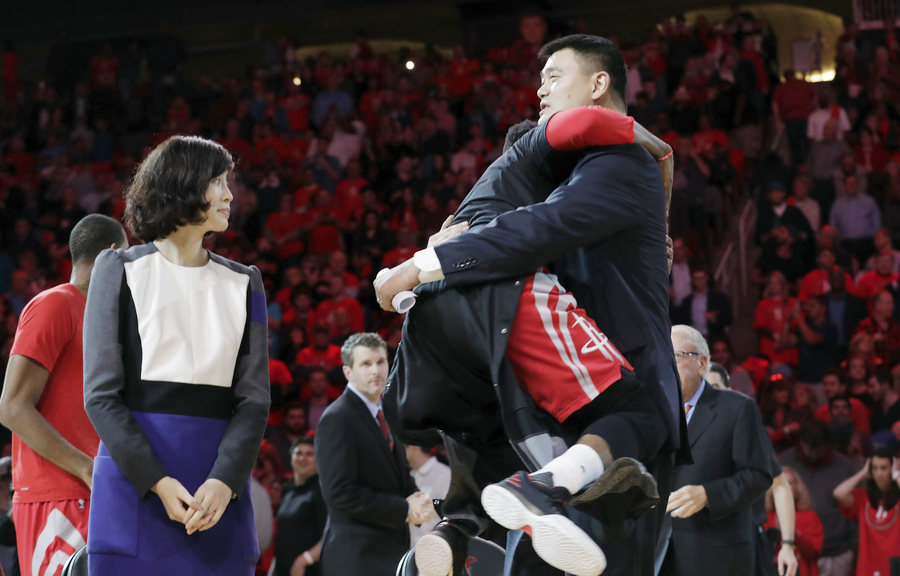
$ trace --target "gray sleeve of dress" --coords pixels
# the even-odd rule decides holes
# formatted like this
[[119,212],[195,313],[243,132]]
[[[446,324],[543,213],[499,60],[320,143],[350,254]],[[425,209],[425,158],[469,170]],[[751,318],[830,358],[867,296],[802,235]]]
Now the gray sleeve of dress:
[[124,280],[124,265],[122,257],[117,251],[104,250],[97,258],[92,272],[84,318],[83,333],[84,399],[86,412],[115,463],[132,483],[140,496],[144,497],[159,480],[168,475],[165,467],[154,452],[143,430],[124,403],[124,376],[123,345],[120,327],[121,288]]
[[265,430],[269,412],[270,398],[268,356],[268,335],[265,293],[260,272],[257,268],[251,266],[248,299],[247,327],[236,364],[233,388],[233,415],[221,441],[216,460],[209,477],[220,480],[230,487],[235,495],[239,496],[245,487],[253,468]]

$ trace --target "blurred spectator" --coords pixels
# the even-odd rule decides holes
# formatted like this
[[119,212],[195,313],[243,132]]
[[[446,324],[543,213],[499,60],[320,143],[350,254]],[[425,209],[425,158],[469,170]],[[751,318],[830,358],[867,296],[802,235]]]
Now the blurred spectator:
[[[798,561],[798,576],[815,576],[819,574],[817,563],[822,551],[824,536],[822,523],[815,511],[809,491],[801,478],[792,468],[785,466],[781,469],[790,486],[794,501],[795,517],[794,537],[795,545],[795,554]],[[766,529],[779,528],[775,511],[774,501],[771,488],[766,495],[766,508],[768,515],[768,521],[765,525]]]
[[823,295],[810,297],[806,302],[795,301],[791,314],[791,318],[797,325],[797,343],[798,353],[797,376],[800,382],[813,384],[821,382],[825,371],[835,366],[835,349],[837,338],[837,329],[827,316],[827,300]]
[[869,360],[864,354],[855,354],[846,361],[847,375],[847,389],[852,397],[862,402],[865,407],[871,410],[876,401],[869,394]]
[[850,398],[843,396],[836,396],[829,399],[828,408],[830,418],[829,425],[829,436],[834,449],[851,457],[864,455],[869,435],[855,428],[851,413]]
[[828,317],[837,330],[836,344],[836,358],[846,357],[847,348],[859,322],[865,318],[867,313],[866,300],[850,293],[846,288],[848,282],[847,273],[838,266],[834,266],[831,271],[829,277],[830,290],[826,294]]
[[[845,516],[858,524],[859,542],[857,565],[857,574],[891,574],[890,558],[900,556],[900,524],[897,520],[900,515],[900,481],[897,477],[900,473],[900,462],[890,450],[880,450],[873,455],[858,472],[834,488],[833,494]],[[857,486],[866,479],[865,487]]]
[[692,272],[688,261],[689,251],[683,238],[679,237],[673,237],[673,264],[670,273],[670,285],[669,292],[671,304],[671,310],[675,311],[692,292],[691,280]]
[[807,135],[810,140],[817,142],[827,138],[825,134],[827,124],[833,121],[837,139],[843,141],[845,133],[852,129],[846,112],[837,104],[835,92],[830,86],[822,85],[819,89],[816,109],[810,115],[808,121],[808,130]]
[[314,126],[321,127],[328,117],[333,117],[339,120],[346,118],[353,108],[353,101],[349,94],[340,87],[343,81],[342,74],[336,70],[329,74],[325,84],[325,88],[316,95],[313,99],[310,117]]
[[782,241],[779,229],[786,228],[797,248],[798,253],[801,257],[810,258],[815,241],[815,234],[807,218],[799,208],[789,205],[785,186],[780,182],[770,182],[766,187],[767,206],[760,209],[756,231],[756,240],[763,250],[764,256],[777,250]]
[[777,124],[783,126],[790,145],[793,159],[796,164],[806,158],[809,116],[813,113],[816,100],[816,91],[813,85],[801,78],[792,69],[786,69],[784,73],[784,81],[775,88],[772,100],[773,114]]
[[303,405],[294,400],[284,408],[284,416],[281,424],[276,428],[276,432],[268,437],[269,442],[281,458],[282,468],[286,470],[291,468],[291,448],[297,440],[305,435],[307,431],[306,411]]
[[[446,497],[450,487],[451,479],[451,470],[447,465],[437,459],[432,453],[419,446],[406,444],[405,448],[407,461],[410,467],[410,473],[414,480],[418,489],[432,499],[442,500]],[[430,532],[435,525],[439,522],[440,518],[436,518],[420,526],[410,525],[410,546],[413,547],[421,537]]]
[[291,478],[282,490],[281,504],[276,517],[278,528],[275,543],[275,576],[295,576],[299,574],[306,576],[321,576],[321,542],[328,517],[328,511],[324,501],[318,481],[314,442],[312,436],[303,436],[296,439],[290,447],[290,462]]
[[320,323],[313,328],[312,341],[311,345],[301,350],[296,357],[295,364],[309,368],[320,368],[327,372],[341,367],[340,352],[340,348],[330,343],[330,330],[327,325]]
[[691,325],[709,340],[723,336],[733,321],[730,304],[726,295],[710,290],[708,286],[710,280],[708,270],[704,267],[695,267],[691,273],[691,282],[692,292],[683,301],[679,309],[675,314],[674,323]]
[[759,336],[759,352],[773,364],[783,364],[796,365],[798,361],[798,350],[785,335],[796,329],[796,325],[791,321],[791,312],[794,306],[794,298],[790,296],[788,285],[783,274],[779,272],[772,272],[769,276],[763,296],[756,308],[753,327]]
[[[889,292],[882,290],[871,296],[870,315],[859,323],[855,333],[864,333],[873,337],[875,349],[875,360],[887,366],[892,366],[896,363],[897,355],[900,351],[900,324],[893,318],[894,306],[894,299]],[[887,256],[880,255],[879,260],[888,260]]]
[[871,409],[870,423],[872,434],[892,428],[895,423],[900,422],[900,397],[894,388],[894,381],[891,373],[882,371],[870,376],[868,390],[875,403]]
[[849,458],[834,451],[829,443],[829,431],[826,423],[814,419],[801,426],[797,446],[779,455],[781,465],[793,469],[808,489],[815,510],[821,522],[824,534],[822,554],[818,562],[818,571],[821,576],[851,576],[854,568],[855,528],[842,514],[833,493],[837,486],[855,473],[856,468]]
[[848,399],[852,428],[867,435],[871,434],[870,421],[870,411],[859,400],[849,397],[844,372],[839,369],[833,369],[826,371],[823,380],[823,389],[827,398],[827,403],[819,407],[815,413],[815,418],[827,423],[831,423],[831,400],[837,398]]
[[792,392],[790,381],[778,374],[773,374],[764,384],[760,391],[759,406],[763,421],[770,440],[777,452],[790,447],[800,428],[800,422],[793,419],[790,413],[790,403]]
[[851,152],[845,152],[840,159],[840,164],[834,168],[832,172],[835,191],[837,199],[847,195],[845,181],[848,176],[856,176],[858,190],[865,192],[869,191],[869,183],[868,172],[861,166],[856,163],[854,154]]
[[884,251],[890,251],[892,263],[891,272],[900,274],[900,251],[893,249],[891,231],[887,228],[881,228],[875,235],[874,242],[876,253],[867,260],[865,262],[864,270],[868,272],[875,269],[875,261],[877,255]]
[[830,218],[830,224],[837,230],[838,239],[843,247],[856,257],[857,261],[864,262],[874,251],[874,236],[881,227],[881,215],[880,210],[872,197],[860,190],[856,174],[845,176],[844,181],[846,195],[835,200]]
[[301,401],[305,401],[306,415],[306,424],[308,430],[313,431],[317,429],[318,423],[326,408],[340,395],[340,391],[335,387],[329,385],[325,372],[320,369],[314,369],[310,373],[307,387],[301,397]]
[[813,186],[812,181],[806,176],[797,176],[793,181],[793,195],[789,202],[803,213],[809,223],[812,230],[819,230],[821,222],[821,209],[819,203],[809,196]]
[[818,267],[805,275],[800,283],[797,297],[801,301],[805,302],[812,297],[823,295],[831,292],[830,278],[836,267],[844,276],[844,286],[848,285],[853,286],[853,281],[849,274],[842,269],[836,266],[834,253],[828,249],[821,249],[818,254],[817,260]]
[[727,370],[721,365],[711,361],[704,376],[708,384],[719,390],[726,390],[730,388],[729,383],[729,376]]
[[710,340],[711,360],[716,364],[720,365],[727,371],[729,376],[728,383],[728,388],[742,393],[751,397],[756,397],[755,390],[752,379],[747,369],[742,366],[735,363],[733,350],[730,342],[727,337],[721,337]]
[[808,161],[808,172],[814,183],[812,197],[819,202],[823,219],[828,220],[836,194],[833,179],[833,171],[835,166],[839,166],[842,158],[849,150],[847,144],[838,135],[836,121],[832,119],[825,123],[823,130],[823,137],[811,143]]
[[329,297],[317,307],[315,313],[318,321],[327,323],[332,326],[336,325],[333,315],[341,309],[349,316],[352,332],[363,332],[365,328],[364,314],[362,307],[358,301],[346,294],[347,279],[342,275],[334,275],[330,281]]

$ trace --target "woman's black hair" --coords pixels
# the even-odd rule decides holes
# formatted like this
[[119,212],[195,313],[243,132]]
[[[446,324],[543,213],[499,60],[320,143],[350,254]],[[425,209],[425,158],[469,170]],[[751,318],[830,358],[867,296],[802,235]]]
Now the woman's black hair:
[[[873,478],[866,482],[866,490],[869,500],[870,505],[876,510],[882,505],[885,511],[893,509],[900,500],[900,487],[895,480],[892,479],[887,493],[882,493]],[[887,459],[892,465],[894,456],[894,452],[890,449],[881,447],[875,450],[872,455],[869,465],[870,474],[871,472],[872,461],[876,458]]]
[[205,198],[205,193],[212,179],[234,168],[234,163],[230,154],[224,147],[210,140],[194,136],[173,136],[154,149],[140,165],[126,193],[125,221],[135,237],[147,242],[166,237],[182,226],[202,223],[205,219],[204,213],[211,207]]

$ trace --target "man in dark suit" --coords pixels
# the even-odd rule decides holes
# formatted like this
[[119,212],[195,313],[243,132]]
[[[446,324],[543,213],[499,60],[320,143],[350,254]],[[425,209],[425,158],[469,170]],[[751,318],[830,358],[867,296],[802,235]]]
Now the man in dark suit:
[[830,291],[826,293],[827,311],[828,320],[837,328],[837,336],[835,350],[835,359],[845,358],[849,344],[859,322],[865,318],[868,312],[865,299],[858,297],[848,292],[846,284],[846,272],[840,266],[834,265],[829,275]]
[[706,338],[710,340],[726,336],[725,330],[733,321],[731,307],[726,295],[709,289],[709,272],[704,266],[697,266],[692,269],[691,274],[692,293],[684,299],[681,305],[672,313],[673,323],[690,325],[699,331]]
[[343,372],[349,382],[344,392],[324,413],[319,423],[315,440],[315,453],[322,491],[328,510],[328,522],[325,529],[321,555],[323,576],[346,576],[352,574],[379,576],[393,576],[402,557],[409,548],[409,523],[421,524],[435,514],[428,498],[417,490],[410,474],[403,445],[390,431],[381,411],[381,398],[388,372],[386,343],[376,334],[362,333],[351,336],[342,347]]
[[756,404],[744,395],[731,391],[714,389],[703,378],[709,359],[709,349],[701,334],[689,326],[677,325],[672,328],[672,340],[682,385],[693,464],[676,467],[673,491],[669,497],[663,529],[657,546],[656,559],[659,576],[749,576],[755,573],[756,525],[752,503],[763,496],[772,483],[771,447]]
[[[665,235],[665,194],[658,175],[659,166],[645,151],[634,145],[608,147],[591,151],[580,160],[566,184],[556,189],[545,202],[501,214],[490,224],[447,241],[396,268],[376,283],[383,306],[388,306],[392,295],[421,283],[444,279],[446,286],[455,289],[474,284],[520,280],[542,266],[557,259],[560,279],[633,367],[657,414],[656,424],[665,429],[664,447],[648,459],[659,483],[660,498],[667,493],[672,450],[680,449],[687,456],[686,431],[679,384],[669,337],[667,261],[660,247]],[[618,50],[603,38],[576,35],[548,44],[543,51],[548,60],[542,74],[544,82],[540,91],[543,119],[562,109],[594,104],[624,112],[624,63]],[[608,573],[646,574],[652,572],[652,550],[655,532],[651,522],[649,530],[626,528],[624,538],[605,552],[619,557],[610,559]],[[491,318],[487,339],[511,330],[502,318]],[[601,437],[615,456],[621,449],[614,436]]]

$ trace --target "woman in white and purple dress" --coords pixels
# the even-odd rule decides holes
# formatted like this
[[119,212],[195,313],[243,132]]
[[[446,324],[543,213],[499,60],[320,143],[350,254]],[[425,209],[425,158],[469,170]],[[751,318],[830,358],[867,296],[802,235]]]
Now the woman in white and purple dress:
[[204,138],[174,136],[155,149],[141,164],[127,193],[126,222],[135,236],[147,243],[127,250],[103,251],[96,262],[84,318],[84,385],[86,410],[102,441],[94,466],[92,504],[87,547],[91,576],[135,576],[171,574],[182,576],[252,576],[259,553],[248,481],[265,428],[269,406],[266,307],[260,272],[212,254],[202,247],[204,236],[227,229],[232,197],[226,179],[234,164],[227,150]]

